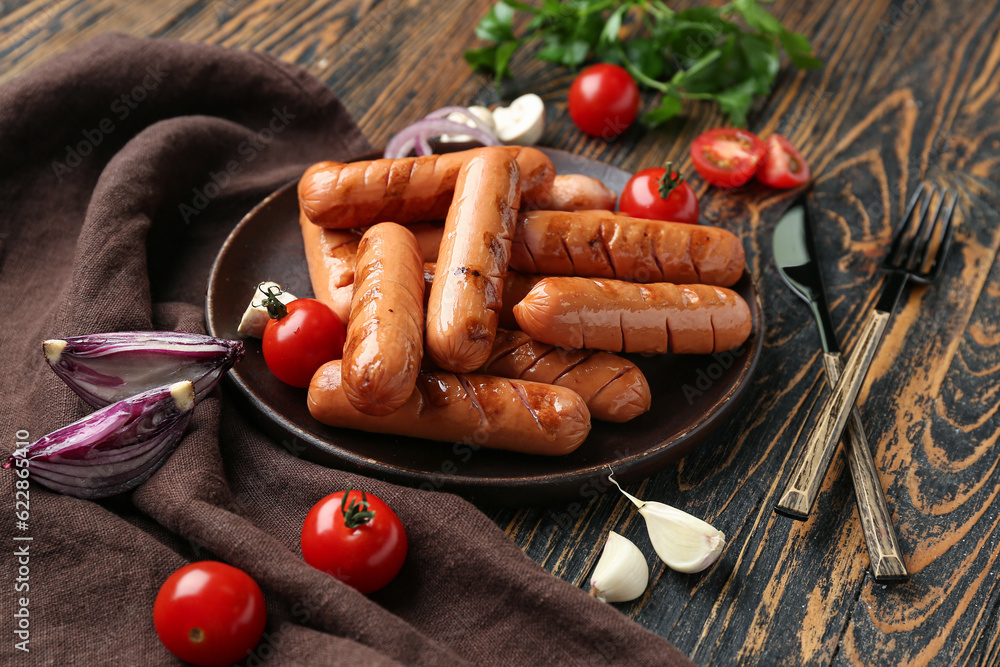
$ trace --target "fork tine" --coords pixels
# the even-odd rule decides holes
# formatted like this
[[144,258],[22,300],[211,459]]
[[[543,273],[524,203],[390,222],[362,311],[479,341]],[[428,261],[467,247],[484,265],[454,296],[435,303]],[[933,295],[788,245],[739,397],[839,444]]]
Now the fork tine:
[[[927,200],[926,214],[922,218],[920,224],[908,249],[910,253],[905,256],[905,264],[900,265],[902,269],[913,275],[921,276],[929,258],[929,254],[938,220],[947,195],[947,190],[931,186]],[[936,206],[931,213],[931,204],[939,191]]]
[[924,201],[927,188],[925,183],[921,183],[920,187],[915,191],[908,204],[905,212],[893,233],[890,246],[883,260],[882,266],[883,270],[892,270],[898,267],[900,260],[897,256],[903,243],[907,230],[911,225],[911,220],[915,209],[920,204],[922,210],[920,214],[921,219],[929,201],[929,197]]
[[[947,256],[953,237],[953,224],[954,214],[957,203],[958,195],[957,191],[951,190],[952,199],[946,210],[944,227],[941,233],[941,238],[937,253],[928,272],[928,281],[933,280],[940,274]],[[947,196],[948,191],[947,189],[942,192],[942,203]]]

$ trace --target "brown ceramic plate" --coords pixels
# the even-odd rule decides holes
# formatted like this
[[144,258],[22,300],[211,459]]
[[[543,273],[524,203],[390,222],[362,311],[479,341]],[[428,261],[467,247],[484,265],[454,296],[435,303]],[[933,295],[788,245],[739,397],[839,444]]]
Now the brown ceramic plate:
[[[644,478],[698,446],[727,418],[748,385],[762,347],[761,305],[752,278],[746,273],[734,289],[746,299],[753,315],[752,337],[736,352],[709,356],[666,355],[647,358],[632,356],[646,375],[653,394],[651,411],[623,425],[595,421],[588,439],[574,453],[560,458],[539,457],[401,437],[328,427],[313,419],[306,408],[306,391],[283,384],[267,370],[258,340],[248,339],[246,357],[228,374],[263,427],[293,452],[320,463],[426,489],[451,490],[483,504],[526,505],[561,500],[588,500],[606,486],[607,465],[611,465],[621,481]],[[291,183],[264,200],[239,223],[224,244],[212,269],[207,292],[207,323],[210,334],[233,339],[242,314],[256,286],[261,280],[274,280],[296,296],[312,296],[299,226],[295,186]],[[546,149],[560,173],[579,173],[597,177],[619,193],[631,174],[613,167],[561,151]]]

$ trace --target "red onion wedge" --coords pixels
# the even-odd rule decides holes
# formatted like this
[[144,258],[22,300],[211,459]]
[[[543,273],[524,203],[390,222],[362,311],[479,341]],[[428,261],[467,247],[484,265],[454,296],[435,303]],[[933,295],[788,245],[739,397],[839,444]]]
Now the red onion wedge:
[[144,482],[166,461],[178,444],[190,420],[195,402],[195,388],[191,381],[185,380],[150,390],[113,403],[14,452],[2,466],[9,469],[17,459],[27,461],[31,478],[54,491],[84,499],[101,498],[129,491]]
[[52,370],[91,406],[102,407],[138,393],[176,381],[189,380],[194,384],[196,400],[200,400],[213,389],[221,378],[244,354],[243,342],[183,332],[129,331],[80,336],[45,341],[42,349]]
[[467,135],[485,146],[493,146],[500,145],[499,141],[493,134],[478,127],[471,127],[457,122],[439,118],[425,118],[410,125],[392,137],[386,147],[384,154],[384,158],[395,159],[406,157],[412,148],[411,142],[419,147],[433,137],[438,137],[444,134]]

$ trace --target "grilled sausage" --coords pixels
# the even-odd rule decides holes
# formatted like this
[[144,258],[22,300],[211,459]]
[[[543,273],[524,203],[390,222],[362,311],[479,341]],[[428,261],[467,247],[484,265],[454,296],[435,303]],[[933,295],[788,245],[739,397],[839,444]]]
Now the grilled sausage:
[[613,278],[643,283],[654,282],[697,283],[730,286],[738,281],[744,270],[745,252],[738,238],[729,231],[709,226],[655,221],[619,216],[607,211],[561,212],[547,211],[532,211],[519,214],[510,263],[510,268],[527,273]]
[[496,330],[516,213],[520,198],[518,167],[510,153],[500,148],[477,149],[463,165],[456,184],[454,201],[448,212],[427,309],[426,345],[429,355],[439,367],[455,372],[469,372],[481,366],[489,354]]
[[533,208],[558,211],[604,210],[613,211],[617,200],[617,195],[603,184],[600,180],[588,176],[577,174],[556,175],[547,199],[533,201]]
[[[498,326],[508,329],[516,329],[518,326],[513,314],[513,307],[525,297],[531,289],[543,277],[534,275],[524,274],[508,270],[504,280],[501,308],[498,315]],[[424,263],[425,299],[429,297],[430,289],[433,283],[436,264],[432,263]]]
[[669,283],[638,284],[612,280],[577,278],[545,278],[513,309],[521,330],[537,340],[567,348],[648,353],[710,353],[731,350],[743,344],[751,332],[752,322],[749,307],[737,293],[726,288],[706,285],[677,285]]
[[300,222],[310,278],[315,298],[330,307],[344,323],[348,321],[357,248],[359,237],[353,230],[326,230],[310,222],[300,210]]
[[[309,168],[299,181],[298,190],[300,205],[310,221],[326,228],[345,228],[365,226],[384,221],[392,221],[402,224],[413,222],[444,219],[450,206],[461,166],[479,149],[468,151],[394,160],[384,159],[351,163],[321,162]],[[529,147],[511,146],[497,148],[516,158],[520,171],[523,191],[528,201],[547,194],[551,189],[555,173],[551,160],[543,152]]]
[[569,389],[481,375],[457,375],[446,372],[425,372],[418,376],[415,389],[405,404],[389,416],[373,417],[355,410],[347,400],[341,381],[341,361],[331,361],[319,369],[313,378],[308,391],[307,405],[314,418],[327,425],[450,442],[460,442],[493,448],[543,455],[558,455],[570,453],[583,442],[590,430],[590,414],[582,398]]
[[358,410],[369,415],[387,415],[402,406],[412,393],[421,362],[423,350],[423,264],[417,240],[406,228],[394,223],[381,223],[370,228],[359,242],[351,313],[343,356],[343,383],[348,401]]
[[642,372],[630,361],[609,353],[587,350],[567,350],[534,340],[524,333],[499,329],[489,359],[477,372],[502,377],[551,384],[573,390],[583,398],[593,418],[613,422],[626,422],[648,411],[651,404],[650,388]]

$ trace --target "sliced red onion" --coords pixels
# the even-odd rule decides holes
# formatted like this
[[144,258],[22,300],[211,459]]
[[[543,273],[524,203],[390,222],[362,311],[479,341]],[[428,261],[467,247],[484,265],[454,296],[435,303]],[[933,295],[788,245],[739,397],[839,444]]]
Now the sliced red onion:
[[194,385],[197,400],[201,400],[218,383],[221,378],[244,354],[243,342],[183,332],[130,331],[89,335],[44,341],[42,349],[52,370],[89,404],[95,407],[102,407],[143,391],[181,380],[190,380]]
[[150,477],[166,460],[177,446],[190,420],[195,402],[195,389],[192,381],[184,380],[138,394],[109,405],[14,452],[2,467],[9,469],[16,459],[27,460],[31,478],[54,491],[84,499],[103,498],[133,489]]
[[425,119],[447,118],[450,114],[455,113],[460,115],[473,122],[475,126],[483,131],[495,136],[495,132],[484,121],[469,110],[468,108],[459,106],[448,106],[436,110],[425,116]]
[[477,127],[471,127],[457,122],[439,118],[425,118],[414,123],[403,129],[392,138],[387,145],[384,154],[384,158],[397,159],[408,156],[410,148],[403,152],[406,145],[409,141],[419,142],[421,137],[425,140],[445,134],[461,134],[470,136],[476,141],[486,146],[493,146],[500,145],[499,141],[491,132],[483,130]]

